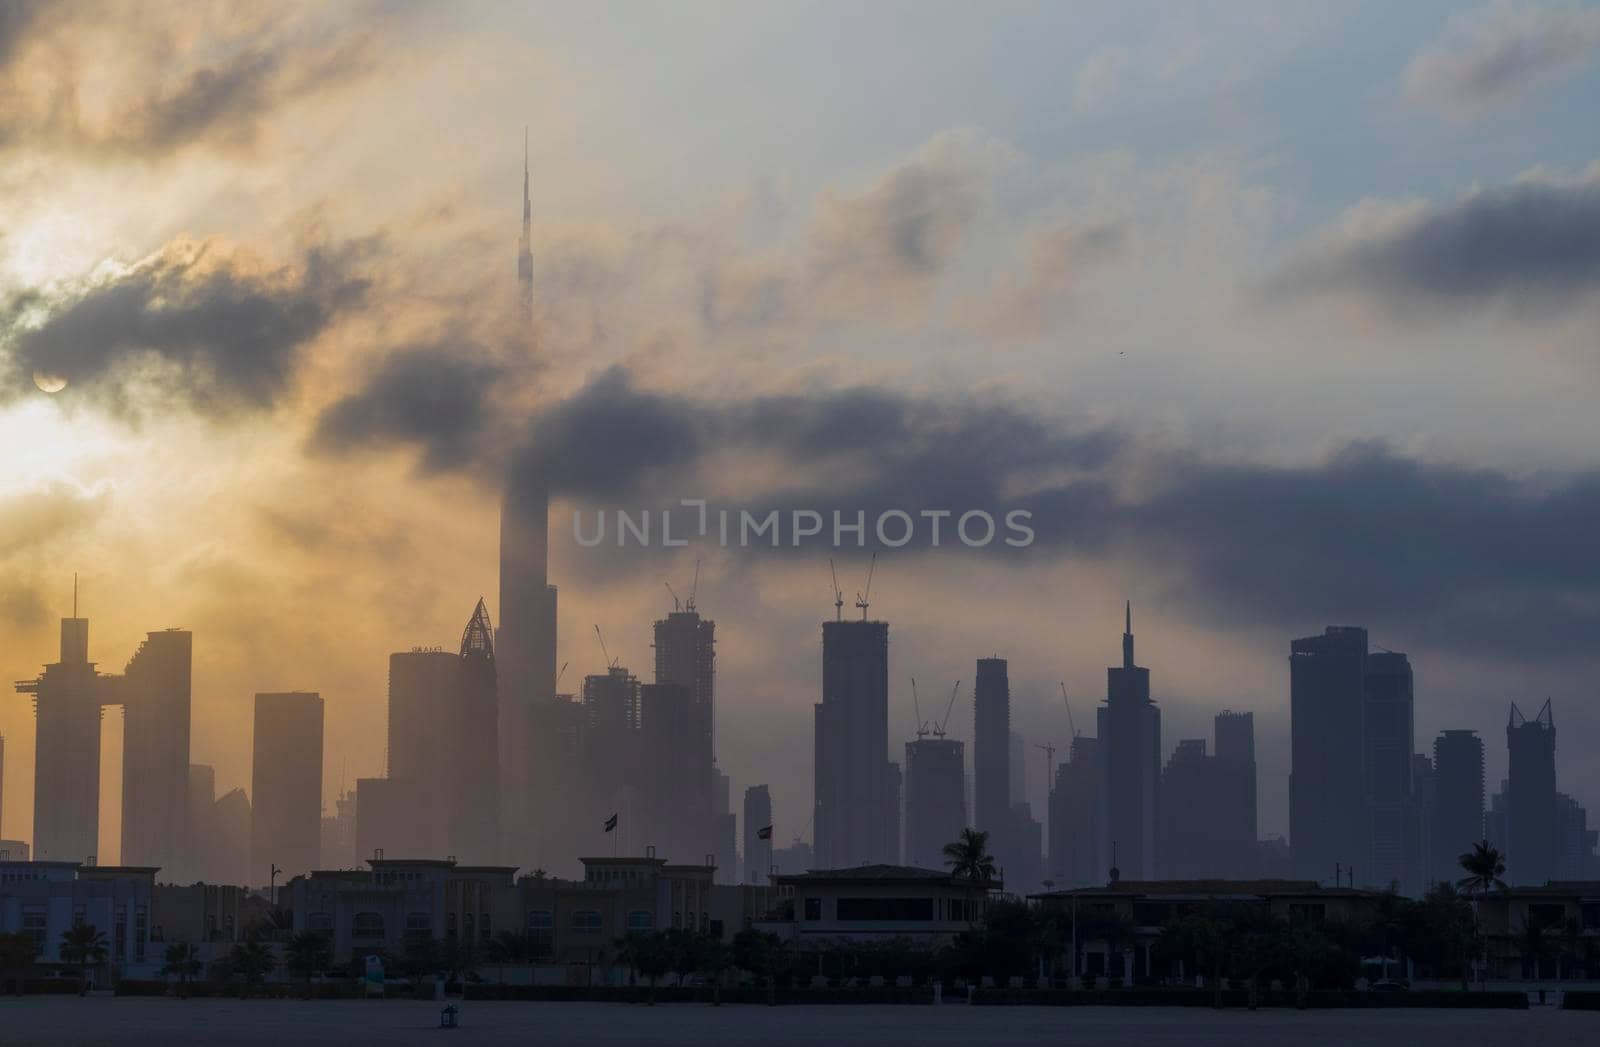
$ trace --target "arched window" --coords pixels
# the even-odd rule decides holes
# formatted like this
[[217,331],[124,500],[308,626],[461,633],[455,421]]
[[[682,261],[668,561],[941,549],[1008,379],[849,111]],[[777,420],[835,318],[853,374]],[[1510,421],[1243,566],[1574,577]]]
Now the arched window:
[[382,914],[374,912],[360,912],[353,916],[351,934],[353,939],[368,940],[385,938],[385,926]]
[[572,912],[571,924],[573,931],[580,931],[597,932],[603,930],[603,916],[599,910],[589,909],[583,909]]

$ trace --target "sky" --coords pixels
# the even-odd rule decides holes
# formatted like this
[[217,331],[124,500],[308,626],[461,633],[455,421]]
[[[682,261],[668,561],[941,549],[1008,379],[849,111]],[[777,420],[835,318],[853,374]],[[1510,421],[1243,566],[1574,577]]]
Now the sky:
[[[970,738],[973,659],[1010,659],[1014,727],[1029,739],[1028,797],[1043,814],[1048,745],[1071,740],[1061,681],[1079,728],[1093,723],[1128,601],[1170,751],[1224,708],[1255,711],[1262,831],[1286,832],[1289,639],[1355,623],[1414,665],[1418,751],[1446,726],[1483,732],[1491,792],[1503,773],[1507,704],[1554,704],[1561,788],[1600,804],[1600,712],[1592,698],[1600,645],[1600,411],[1600,7],[1511,3],[650,4],[71,4],[0,4],[0,679],[30,679],[52,659],[76,572],[94,660],[119,672],[146,630],[194,630],[194,762],[215,764],[219,791],[250,784],[250,707],[255,691],[317,689],[327,700],[325,798],[382,769],[387,653],[455,643],[480,594],[496,607],[498,499],[537,462],[554,478],[551,579],[560,586],[562,690],[606,665],[598,643],[648,679],[650,627],[699,569],[698,607],[718,622],[717,755],[735,790],[770,783],[777,840],[809,835],[812,706],[820,697],[820,623],[833,612],[827,549],[583,548],[567,526],[574,512],[661,510],[698,496],[735,509],[1030,511],[1037,538],[1029,547],[883,549],[872,577],[871,612],[891,623],[891,743],[927,720],[960,680],[950,736]],[[0,696],[6,755],[0,836],[30,836],[33,720],[26,696]],[[527,128],[536,322],[519,325],[515,276]],[[833,550],[847,604],[865,583],[868,549]],[[117,796],[113,713],[103,796]],[[102,861],[116,857],[116,820],[102,816]]]

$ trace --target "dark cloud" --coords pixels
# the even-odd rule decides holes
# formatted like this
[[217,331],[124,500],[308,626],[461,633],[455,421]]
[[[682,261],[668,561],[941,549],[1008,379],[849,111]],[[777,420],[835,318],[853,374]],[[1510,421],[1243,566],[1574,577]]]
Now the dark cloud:
[[1342,238],[1338,243],[1313,249],[1288,265],[1270,285],[1271,292],[1293,296],[1352,292],[1378,300],[1397,313],[1423,312],[1503,301],[1530,308],[1566,305],[1600,287],[1600,175],[1599,171],[1578,181],[1528,180],[1499,188],[1475,192],[1457,201],[1389,222],[1379,230]]
[[36,23],[47,5],[42,0],[6,0],[0,7],[0,71],[20,49],[30,30]]
[[336,316],[360,301],[368,284],[359,267],[375,248],[374,240],[309,246],[296,266],[257,272],[238,259],[222,258],[202,246],[175,246],[117,276],[51,298],[37,291],[17,299],[0,316],[0,371],[12,396],[25,387],[35,373],[59,375],[68,381],[66,396],[88,393],[122,403],[127,387],[149,380],[164,393],[212,412],[269,406],[287,386],[299,349],[326,330]]
[[326,452],[399,440],[417,441],[424,449],[424,464],[433,469],[460,468],[474,460],[479,442],[488,429],[494,388],[506,373],[482,347],[434,344],[403,348],[383,361],[362,390],[336,402],[320,415],[310,444],[315,451]]
[[48,609],[40,592],[33,585],[10,579],[0,579],[0,622],[18,630],[30,629],[45,623],[48,617]]

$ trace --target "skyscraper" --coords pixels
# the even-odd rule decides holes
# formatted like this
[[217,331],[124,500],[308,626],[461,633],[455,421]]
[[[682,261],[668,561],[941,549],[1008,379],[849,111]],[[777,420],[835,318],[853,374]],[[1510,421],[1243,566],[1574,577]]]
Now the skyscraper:
[[[507,481],[501,510],[499,631],[496,641],[498,689],[500,808],[505,859],[530,860],[550,868],[572,864],[570,815],[578,790],[576,755],[571,744],[571,705],[556,700],[557,590],[548,581],[549,478],[543,464],[528,458]],[[532,343],[534,292],[528,162],[525,138],[522,227],[518,248],[520,331]]]
[[770,791],[766,784],[746,787],[743,805],[743,882],[766,885],[772,862],[772,842],[771,835],[773,823]]
[[282,870],[280,881],[311,871],[319,866],[324,726],[324,702],[317,692],[257,693],[254,716],[250,876],[253,885],[269,884],[272,865]]
[[192,633],[174,629],[149,633],[112,691],[125,707],[122,804],[121,862],[126,865],[157,866],[176,883],[191,880],[189,798]]
[[918,868],[945,869],[943,847],[959,838],[963,828],[967,827],[964,792],[964,747],[962,742],[942,737],[921,737],[905,744],[905,836],[904,859],[907,864]]
[[1072,739],[1067,758],[1056,768],[1056,779],[1049,798],[1049,873],[1059,887],[1103,885],[1109,861],[1101,858],[1099,851],[1101,805],[1100,794],[1102,772],[1099,762],[1099,739],[1078,734]]
[[693,750],[684,756],[704,762],[708,775],[715,756],[714,743],[715,725],[715,622],[701,617],[691,599],[683,610],[675,610],[654,623],[655,682],[680,684],[690,689],[698,736]]
[[1413,789],[1414,720],[1413,673],[1407,657],[1403,653],[1383,651],[1367,654],[1364,687],[1363,732],[1363,759],[1368,807],[1368,847],[1362,871],[1367,883],[1382,887],[1397,883],[1404,894],[1420,895],[1423,889],[1422,876],[1421,820]]
[[990,833],[990,850],[1003,866],[1011,857],[1009,834],[1011,823],[1011,757],[1010,698],[1007,660],[995,657],[977,659],[974,689],[974,717],[973,750],[974,800],[973,823],[978,830]]
[[892,767],[888,759],[888,624],[882,621],[835,621],[823,624],[822,701],[814,707],[814,805],[815,859],[818,868],[836,868],[869,863],[898,862],[897,812]]
[[1289,810],[1291,852],[1296,877],[1316,881],[1332,880],[1337,866],[1348,867],[1365,859],[1369,851],[1364,752],[1364,724],[1367,634],[1364,628],[1329,626],[1322,635],[1292,640],[1290,661],[1291,717],[1291,760]]
[[451,851],[464,862],[479,864],[494,863],[500,850],[500,790],[497,737],[499,724],[498,669],[491,622],[485,601],[480,598],[463,632],[459,648],[451,757],[453,764],[449,839]]
[[1551,704],[1547,699],[1533,720],[1527,719],[1514,702],[1511,706],[1506,730],[1509,761],[1507,805],[1506,882],[1521,885],[1542,885],[1555,877],[1561,846],[1555,761],[1556,735]]
[[1433,750],[1434,793],[1429,834],[1431,850],[1430,872],[1436,880],[1454,880],[1459,877],[1458,857],[1472,849],[1473,844],[1485,839],[1484,819],[1485,805],[1485,749],[1483,741],[1474,730],[1454,729],[1442,731],[1434,741]]
[[95,665],[88,660],[88,619],[75,617],[61,619],[59,662],[46,665],[39,679],[17,683],[17,692],[33,695],[36,720],[33,859],[83,861],[98,852],[100,768],[100,734],[103,687]]
[[1225,710],[1214,717],[1214,760],[1218,777],[1219,805],[1215,826],[1219,856],[1218,874],[1231,878],[1245,879],[1259,876],[1258,802],[1253,724],[1253,713]]
[[1160,710],[1150,698],[1150,670],[1135,665],[1130,602],[1125,608],[1125,631],[1123,635],[1123,665],[1107,669],[1107,700],[1096,712],[1102,775],[1099,855],[1104,859],[1114,855],[1123,878],[1150,880],[1156,876],[1157,798],[1161,771]]

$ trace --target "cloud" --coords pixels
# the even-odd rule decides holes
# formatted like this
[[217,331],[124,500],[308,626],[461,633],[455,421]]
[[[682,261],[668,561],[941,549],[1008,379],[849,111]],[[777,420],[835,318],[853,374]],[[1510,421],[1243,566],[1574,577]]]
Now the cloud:
[[819,200],[812,220],[806,301],[842,312],[916,306],[926,297],[961,248],[983,201],[986,183],[996,166],[1012,161],[1009,149],[990,139],[970,132],[948,132],[933,139],[913,158],[888,173],[870,188],[858,194],[826,193]]
[[58,292],[31,291],[0,312],[0,372],[14,396],[39,372],[66,378],[69,396],[86,391],[127,409],[129,388],[138,385],[213,413],[269,406],[286,389],[299,351],[328,328],[337,315],[360,302],[369,284],[358,267],[375,250],[376,240],[308,244],[296,265],[264,270],[242,256],[226,256],[213,245],[177,242],[129,269]]
[[1024,269],[968,303],[961,313],[961,322],[981,336],[1011,339],[1039,337],[1053,330],[1081,285],[1102,267],[1124,253],[1128,237],[1126,223],[1110,222],[1086,225],[1066,224],[1034,236]]
[[266,121],[295,102],[327,95],[369,74],[383,62],[380,43],[406,5],[366,3],[323,9],[301,4],[235,5],[198,9],[87,3],[56,7],[44,16],[41,5],[25,2],[0,9],[0,95],[7,103],[0,111],[0,144],[72,150],[98,159],[129,154],[152,159],[195,144],[227,149],[250,145]]
[[1569,306],[1600,287],[1600,169],[1599,165],[1580,178],[1531,176],[1502,187],[1476,190],[1446,204],[1387,207],[1370,204],[1354,209],[1338,227],[1328,231],[1282,268],[1268,284],[1269,294],[1291,297],[1345,293],[1370,298],[1399,315],[1426,314],[1468,306],[1505,302],[1531,309]]
[[99,518],[109,505],[110,493],[105,487],[87,490],[68,482],[51,480],[0,496],[0,560],[75,535]]
[[319,416],[311,441],[312,450],[326,452],[396,440],[416,442],[425,447],[424,464],[433,469],[454,468],[471,459],[488,427],[495,387],[508,373],[481,346],[432,344],[405,347],[382,360],[363,389],[334,403]]
[[1592,64],[1600,54],[1600,11],[1592,8],[1548,9],[1496,3],[1451,19],[1443,35],[1414,57],[1403,74],[1406,95],[1415,104],[1432,108],[1454,118],[1470,118],[1503,107],[1543,86]]

